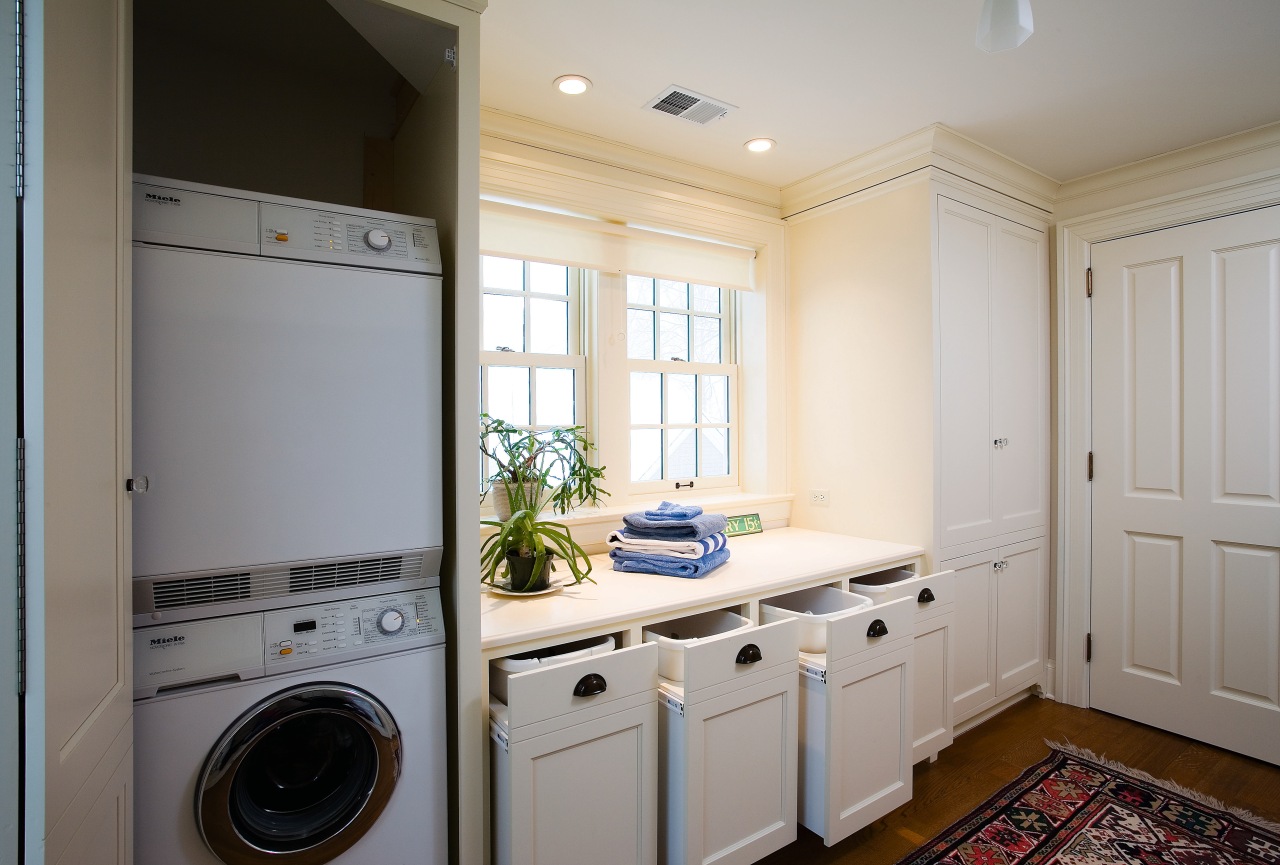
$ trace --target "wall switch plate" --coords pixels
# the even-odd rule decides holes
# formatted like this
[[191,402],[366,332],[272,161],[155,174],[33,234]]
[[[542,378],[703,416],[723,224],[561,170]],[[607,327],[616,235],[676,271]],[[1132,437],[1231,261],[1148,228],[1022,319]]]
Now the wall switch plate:
[[826,489],[811,489],[809,495],[810,504],[816,506],[828,506],[830,499],[830,492]]

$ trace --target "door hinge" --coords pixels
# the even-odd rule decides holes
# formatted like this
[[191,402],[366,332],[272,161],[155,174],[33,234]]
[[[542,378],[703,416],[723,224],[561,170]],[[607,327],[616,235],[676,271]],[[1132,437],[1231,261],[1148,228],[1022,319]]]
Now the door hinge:
[[1087,459],[1087,480],[1091,482],[1094,478],[1094,456],[1092,451],[1089,451]]
[[1091,299],[1093,292],[1092,267],[1086,269],[1086,296]]
[[14,81],[15,85],[14,122],[14,183],[15,197],[21,199],[24,195],[25,132],[24,127],[24,98],[25,87],[24,64],[24,7],[23,0],[15,0],[15,58]]
[[26,650],[26,640],[27,636],[25,619],[26,605],[25,579],[26,575],[25,560],[25,439],[19,437],[16,441],[16,463],[15,467],[16,485],[16,563],[15,561],[17,592],[16,616],[17,646],[17,692],[20,697],[25,694]]
[[444,62],[448,64],[456,70],[457,68],[457,48],[456,46],[445,49],[444,54]]
[[1086,656],[1085,659],[1086,663],[1091,662],[1092,656],[1092,637],[1091,633],[1086,633],[1086,643],[1085,652]]

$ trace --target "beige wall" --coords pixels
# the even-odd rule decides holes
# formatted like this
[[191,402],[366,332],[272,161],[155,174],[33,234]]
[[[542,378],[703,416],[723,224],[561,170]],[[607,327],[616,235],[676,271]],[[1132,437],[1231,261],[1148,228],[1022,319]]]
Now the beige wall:
[[[919,182],[805,219],[788,227],[790,318],[789,338],[791,474],[794,494],[793,525],[932,547],[933,399],[931,219],[928,182]],[[828,489],[830,498],[826,508],[810,505],[809,490]]]

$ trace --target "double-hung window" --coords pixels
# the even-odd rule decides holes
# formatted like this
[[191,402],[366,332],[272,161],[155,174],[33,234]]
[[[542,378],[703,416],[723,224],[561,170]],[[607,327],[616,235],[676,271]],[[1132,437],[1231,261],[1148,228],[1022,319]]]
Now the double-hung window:
[[[586,359],[582,349],[581,306],[581,273],[577,268],[483,255],[481,265],[482,287],[482,333],[480,365],[480,410],[529,430],[584,424],[586,416]],[[482,470],[487,476],[492,468],[485,465]]]
[[630,275],[626,279],[627,346],[630,407],[630,477],[633,493],[695,487],[728,486],[735,482],[733,426],[737,371],[730,355],[732,318],[729,314],[729,293],[717,287]]
[[[528,430],[584,424],[609,468],[604,484],[620,503],[626,495],[650,497],[684,489],[727,488],[737,485],[737,369],[733,355],[733,292],[717,287],[639,275],[617,276],[533,261],[487,255],[482,257],[482,296],[481,410]],[[609,389],[608,399],[588,388]]]

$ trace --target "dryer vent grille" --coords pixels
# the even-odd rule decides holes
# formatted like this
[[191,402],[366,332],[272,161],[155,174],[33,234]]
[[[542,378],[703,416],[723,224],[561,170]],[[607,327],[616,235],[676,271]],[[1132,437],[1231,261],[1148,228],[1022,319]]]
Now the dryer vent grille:
[[156,610],[206,605],[248,599],[252,594],[250,574],[246,572],[179,579],[156,583],[153,588],[153,603]]
[[309,565],[290,568],[289,593],[318,591],[402,579],[402,556],[375,559]]
[[735,107],[722,100],[714,99],[679,86],[672,85],[648,102],[644,107],[651,109],[702,125],[708,124],[723,117]]
[[423,575],[423,554],[408,555],[285,566],[257,571],[195,576],[156,581],[150,585],[152,610],[174,609],[286,596],[417,578]]

